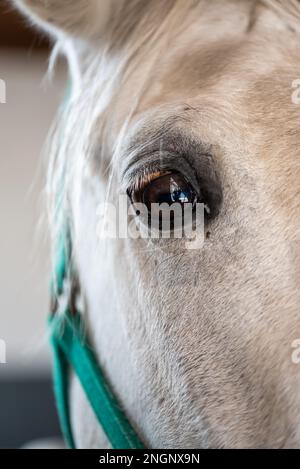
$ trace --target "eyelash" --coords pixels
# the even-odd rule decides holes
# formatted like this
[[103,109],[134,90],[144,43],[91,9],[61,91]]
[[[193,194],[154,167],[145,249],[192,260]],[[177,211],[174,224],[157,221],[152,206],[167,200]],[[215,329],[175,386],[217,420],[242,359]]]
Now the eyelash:
[[[163,150],[163,155],[161,149],[152,153],[151,157],[152,161],[151,162],[149,154],[145,159],[144,167],[141,169],[141,163],[142,157],[140,160],[136,160],[128,175],[127,193],[131,199],[133,194],[143,191],[152,182],[159,178],[172,173],[178,173],[182,175],[188,183],[189,182],[199,196],[198,189],[200,186],[197,173],[194,167],[186,156],[184,151],[176,152],[172,149],[172,151]],[[135,172],[133,169],[135,165],[138,166]]]
[[130,187],[128,190],[129,195],[135,193],[133,192],[138,192],[143,190],[146,186],[157,179],[166,175],[171,174],[171,171],[150,171],[148,170],[138,176],[134,182]]

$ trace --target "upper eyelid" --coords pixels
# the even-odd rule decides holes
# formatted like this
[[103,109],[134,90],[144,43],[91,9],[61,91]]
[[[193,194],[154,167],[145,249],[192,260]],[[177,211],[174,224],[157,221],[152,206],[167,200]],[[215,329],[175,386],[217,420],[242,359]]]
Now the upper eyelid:
[[156,151],[144,157],[140,157],[139,160],[134,163],[128,168],[127,172],[123,174],[122,181],[122,185],[128,189],[128,187],[134,187],[139,182],[137,181],[152,175],[167,172],[172,170],[172,162],[168,156],[161,153],[160,152],[159,157]]
[[196,192],[198,192],[199,185],[197,177],[193,168],[191,168],[187,161],[183,158],[180,160],[182,161],[174,160],[170,156],[166,162],[161,160],[154,162],[152,161],[150,165],[145,167],[144,164],[142,168],[137,168],[137,170],[133,170],[129,177],[124,180],[124,191],[131,194],[136,191],[141,190],[144,186],[140,187],[140,183],[141,179],[145,179],[149,174],[149,183],[157,177],[152,178],[151,175],[158,175],[158,177],[168,173],[176,172],[182,174],[188,182],[189,181],[193,186]]
[[181,132],[171,132],[170,134],[149,143],[144,143],[140,145],[138,139],[134,144],[130,146],[126,154],[124,164],[125,168],[122,173],[121,184],[122,189],[127,192],[128,188],[134,187],[136,179],[146,173],[162,171],[175,170],[182,173],[195,185],[199,184],[196,168],[197,163],[196,161],[200,156],[205,157],[212,157],[208,145],[195,141],[195,138],[190,138]]

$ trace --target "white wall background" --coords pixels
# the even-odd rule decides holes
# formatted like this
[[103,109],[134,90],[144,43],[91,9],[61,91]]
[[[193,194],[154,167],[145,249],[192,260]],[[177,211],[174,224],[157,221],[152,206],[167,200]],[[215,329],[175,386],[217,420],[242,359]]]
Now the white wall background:
[[0,378],[7,375],[25,373],[48,373],[50,366],[50,357],[46,324],[49,307],[48,287],[49,279],[49,249],[46,239],[46,227],[41,229],[40,219],[45,209],[43,197],[43,167],[41,154],[47,133],[63,95],[65,84],[65,73],[61,69],[56,75],[52,84],[46,81],[47,57],[43,54],[18,53],[0,50],[0,79],[5,79],[7,90],[7,104],[0,104],[0,339],[6,341],[7,365],[0,365]]

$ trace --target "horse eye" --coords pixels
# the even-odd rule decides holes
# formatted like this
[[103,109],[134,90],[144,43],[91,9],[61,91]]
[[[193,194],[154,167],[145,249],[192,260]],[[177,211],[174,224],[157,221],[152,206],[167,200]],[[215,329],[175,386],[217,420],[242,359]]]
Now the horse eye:
[[197,201],[197,196],[195,191],[193,188],[180,173],[174,172],[170,172],[160,175],[154,175],[154,179],[151,180],[151,175],[145,185],[142,181],[140,189],[131,193],[132,203],[143,203],[150,212],[152,204],[166,204],[171,205],[175,203],[183,205],[188,204],[195,204]]

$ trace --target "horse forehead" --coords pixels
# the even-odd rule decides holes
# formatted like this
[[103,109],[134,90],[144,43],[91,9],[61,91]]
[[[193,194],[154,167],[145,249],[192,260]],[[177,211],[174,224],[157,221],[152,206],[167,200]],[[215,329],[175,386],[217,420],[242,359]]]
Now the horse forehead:
[[[149,109],[161,106],[168,102],[192,100],[205,95],[211,99],[230,98],[228,91],[236,89],[254,80],[253,71],[257,74],[271,72],[278,57],[276,53],[276,45],[282,46],[286,41],[288,50],[291,32],[280,16],[275,14],[272,10],[264,7],[261,2],[232,1],[220,2],[216,0],[213,7],[205,1],[202,8],[191,10],[189,14],[183,15],[181,23],[175,22],[170,32],[170,25],[166,26],[167,31],[158,36],[155,46],[145,50],[143,45],[137,55],[133,54],[126,78],[122,83],[122,89],[117,92],[116,121],[121,125],[128,115],[128,108],[132,106],[132,96],[134,95],[138,104],[133,113],[138,114]],[[252,8],[257,4],[260,8]],[[219,9],[215,8],[218,3]]]
[[[235,75],[242,81],[253,80],[251,70],[258,74],[267,72],[276,66],[276,61],[283,63],[289,58],[284,57],[284,50],[288,54],[290,49],[294,47],[296,42],[300,43],[300,34],[298,28],[294,29],[290,26],[281,10],[276,13],[266,1],[251,1],[217,0],[213,2],[204,2],[204,6],[183,16],[182,21],[174,24],[174,29],[166,34],[169,38],[166,42],[164,37],[157,42],[158,57],[154,62],[150,91],[152,95],[157,95],[159,99],[165,94],[166,96],[173,91],[187,93],[191,90],[209,89],[215,85],[223,86],[223,80],[232,80]],[[145,72],[148,77],[149,69],[147,63]],[[139,74],[143,75],[143,65]],[[276,49],[281,50],[278,54]]]
[[[251,84],[260,78],[266,76],[269,81],[275,77],[274,68],[280,77],[286,66],[291,66],[291,59],[283,56],[290,53],[287,39],[286,49],[283,44],[278,44],[278,37],[268,41],[258,33],[252,37],[241,36],[230,40],[226,38],[216,41],[206,41],[202,38],[196,45],[186,43],[185,47],[175,48],[157,61],[152,72],[154,78],[151,82],[148,90],[151,95],[160,99],[168,98],[173,92],[179,95],[187,96],[191,94],[197,97],[197,93],[208,92],[212,89],[224,89],[231,84],[234,88],[239,88],[238,84]],[[297,61],[295,56],[292,64],[296,69]],[[281,54],[276,50],[278,45],[281,49]]]
[[232,63],[237,55],[242,55],[239,51],[241,45],[234,42],[216,42],[210,44],[202,41],[196,46],[188,47],[188,44],[185,49],[176,50],[163,60],[157,63],[155,72],[156,80],[152,85],[149,90],[153,97],[157,96],[159,99],[164,96],[169,97],[172,92],[188,97],[189,93],[197,94],[221,83],[222,79],[227,75],[233,77],[233,72]]

